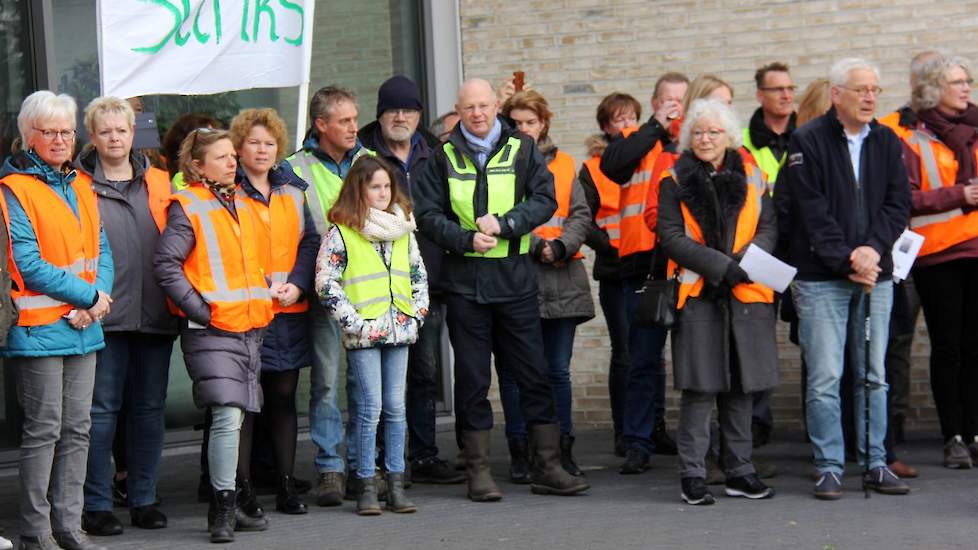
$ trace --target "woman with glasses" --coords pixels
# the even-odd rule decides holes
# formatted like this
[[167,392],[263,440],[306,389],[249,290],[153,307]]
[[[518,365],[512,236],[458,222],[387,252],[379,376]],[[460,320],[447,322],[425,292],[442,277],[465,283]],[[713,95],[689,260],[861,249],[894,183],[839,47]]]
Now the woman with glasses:
[[244,199],[236,194],[237,161],[234,146],[227,132],[222,130],[197,129],[185,138],[180,150],[180,168],[190,185],[171,197],[166,228],[160,239],[154,263],[154,271],[160,285],[179,310],[181,346],[188,371],[193,382],[193,395],[196,406],[211,409],[212,422],[208,438],[208,464],[213,496],[208,515],[211,542],[233,542],[236,517],[236,476],[240,432],[245,413],[258,413],[262,405],[262,393],[259,381],[262,336],[273,315],[272,297],[259,256],[258,243],[260,231]]
[[725,444],[721,446],[721,463],[726,473],[726,495],[760,499],[774,495],[756,474],[751,459],[752,393],[777,386],[777,350],[772,290],[752,282],[738,262],[750,244],[770,252],[776,244],[775,216],[760,169],[744,160],[738,150],[742,135],[735,112],[722,99],[693,100],[679,135],[680,158],[664,173],[660,184],[656,232],[663,250],[670,259],[668,272],[678,280],[678,322],[671,332],[675,388],[682,390],[678,434],[682,499],[690,505],[709,505],[715,501],[706,484],[706,457],[710,440],[710,424],[714,404],[719,408],[720,431]]
[[966,61],[960,58],[937,57],[928,62],[912,93],[911,106],[920,123],[909,139],[904,141],[904,157],[912,192],[911,229],[926,237],[914,267],[914,278],[931,339],[931,384],[944,442],[944,466],[955,469],[971,468],[978,457],[978,403],[974,400],[978,387],[978,349],[970,334],[978,321],[978,223],[978,108],[971,100],[972,73]]
[[17,376],[18,393],[24,416],[20,461],[20,548],[98,548],[83,533],[81,523],[97,350],[105,347],[101,323],[110,310],[113,275],[112,259],[89,176],[77,172],[71,162],[75,140],[76,103],[72,97],[41,90],[25,98],[17,119],[21,144],[0,170],[3,214],[9,222],[11,247],[8,263],[13,285],[11,296],[19,311],[18,325],[12,328],[0,354]]

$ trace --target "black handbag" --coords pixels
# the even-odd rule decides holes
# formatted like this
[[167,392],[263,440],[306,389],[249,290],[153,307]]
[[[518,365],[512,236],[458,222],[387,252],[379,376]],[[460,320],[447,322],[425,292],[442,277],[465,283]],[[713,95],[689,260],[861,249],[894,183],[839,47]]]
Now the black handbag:
[[632,321],[635,325],[646,328],[673,328],[677,319],[677,307],[679,283],[677,270],[673,277],[656,279],[653,274],[654,267],[641,288],[634,292],[640,296]]

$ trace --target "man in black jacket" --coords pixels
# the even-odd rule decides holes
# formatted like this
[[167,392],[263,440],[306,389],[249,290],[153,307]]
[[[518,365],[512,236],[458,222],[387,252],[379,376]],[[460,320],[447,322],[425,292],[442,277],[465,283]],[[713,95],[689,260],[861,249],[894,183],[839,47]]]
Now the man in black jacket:
[[[905,494],[910,488],[887,468],[883,443],[887,423],[884,360],[893,295],[891,248],[909,221],[910,196],[899,137],[873,119],[880,90],[878,69],[865,60],[849,58],[836,62],[831,71],[833,109],[793,133],[788,151],[787,180],[790,195],[788,261],[799,269],[792,291],[799,318],[799,337],[807,367],[807,425],[814,449],[818,475],[813,494],[820,499],[840,499],[845,458],[838,393],[847,338],[851,344],[848,351],[854,365],[857,436],[860,460],[868,460],[869,471],[864,482],[879,493]],[[864,388],[869,390],[869,449],[864,449]],[[871,315],[869,353],[864,352],[863,338],[865,307],[868,301]]]
[[535,269],[528,254],[531,230],[549,220],[557,207],[552,176],[533,140],[497,118],[498,102],[490,83],[477,79],[462,84],[456,108],[462,120],[447,141],[436,150],[414,188],[416,215],[421,232],[444,250],[441,286],[447,309],[447,323],[455,354],[455,397],[457,421],[461,427],[470,500],[483,502],[499,500],[502,495],[489,473],[488,458],[492,412],[487,396],[491,381],[491,356],[513,373],[519,385],[522,411],[530,430],[530,443],[536,454],[531,475],[532,490],[537,493],[569,495],[588,489],[587,481],[569,475],[559,464],[559,433],[542,345]]
[[[408,430],[408,457],[412,481],[422,483],[450,484],[463,482],[466,477],[438,457],[435,405],[440,377],[441,335],[444,323],[444,308],[438,283],[440,273],[442,252],[441,247],[417,231],[417,240],[428,275],[430,299],[429,311],[416,343],[410,348],[407,378],[406,411]],[[377,119],[360,130],[357,135],[363,144],[397,168],[398,183],[413,199],[415,180],[419,177],[438,142],[436,138],[419,126],[422,114],[422,105],[417,85],[405,76],[395,75],[383,83],[378,90]]]

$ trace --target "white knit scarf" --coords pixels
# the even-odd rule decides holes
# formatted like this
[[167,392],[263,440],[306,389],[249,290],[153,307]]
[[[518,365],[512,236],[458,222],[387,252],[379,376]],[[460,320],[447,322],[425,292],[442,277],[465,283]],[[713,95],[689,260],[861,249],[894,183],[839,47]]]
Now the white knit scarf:
[[369,208],[368,216],[360,233],[368,240],[376,242],[391,242],[416,229],[416,224],[412,213],[405,217],[400,207],[395,204],[393,213],[391,213],[373,208]]

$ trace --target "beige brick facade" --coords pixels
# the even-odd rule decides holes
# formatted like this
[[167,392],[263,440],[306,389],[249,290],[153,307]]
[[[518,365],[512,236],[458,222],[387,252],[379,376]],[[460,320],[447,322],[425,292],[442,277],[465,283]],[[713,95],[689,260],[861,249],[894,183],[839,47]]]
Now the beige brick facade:
[[[900,106],[908,97],[907,66],[912,55],[929,48],[978,60],[978,2],[950,1],[934,4],[903,0],[737,1],[733,0],[667,1],[631,0],[459,0],[464,78],[481,77],[497,82],[519,69],[526,72],[527,82],[547,97],[555,113],[551,134],[557,143],[582,162],[586,137],[597,131],[593,111],[602,97],[615,90],[634,94],[647,110],[653,82],[662,71],[677,70],[692,76],[711,71],[735,86],[735,106],[745,123],[755,108],[753,74],[757,66],[776,60],[787,62],[799,86],[827,75],[830,64],[841,57],[863,56],[879,64],[882,74],[881,115]],[[608,337],[601,316],[579,327],[573,364],[576,421],[582,424],[609,424],[610,420],[607,392]],[[800,427],[799,349],[787,342],[786,326],[779,326],[782,381],[773,401],[778,424],[791,429]],[[925,327],[920,323],[913,353],[911,428],[936,429],[936,416],[930,394],[927,364],[929,350]],[[669,390],[669,417],[676,416],[677,395]]]

